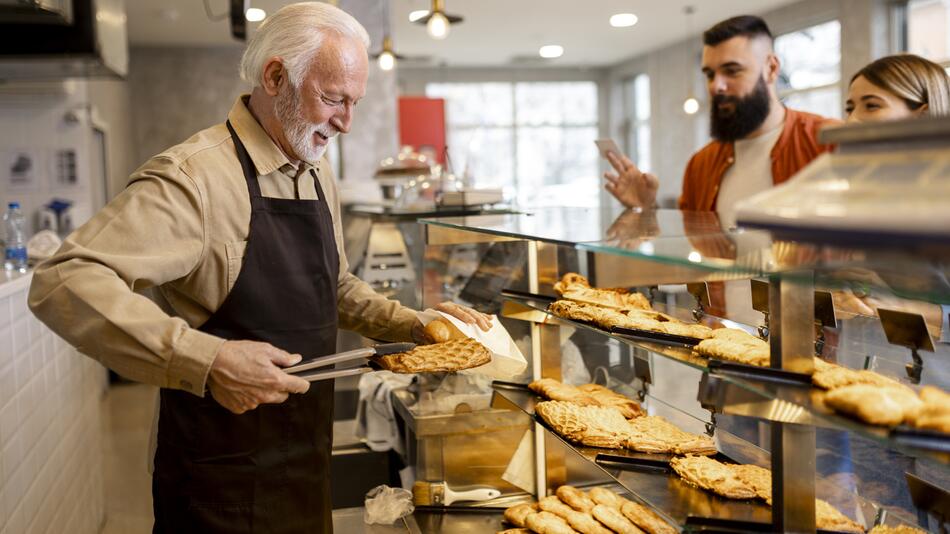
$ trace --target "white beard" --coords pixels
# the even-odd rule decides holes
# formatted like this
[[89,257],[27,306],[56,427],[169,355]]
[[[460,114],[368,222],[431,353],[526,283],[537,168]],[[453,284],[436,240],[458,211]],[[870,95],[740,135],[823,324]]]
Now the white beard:
[[321,159],[326,151],[327,145],[318,145],[314,143],[314,136],[318,132],[330,140],[340,132],[327,122],[316,124],[308,122],[303,116],[298,93],[289,83],[278,94],[274,103],[274,113],[281,124],[284,135],[299,159],[313,165]]

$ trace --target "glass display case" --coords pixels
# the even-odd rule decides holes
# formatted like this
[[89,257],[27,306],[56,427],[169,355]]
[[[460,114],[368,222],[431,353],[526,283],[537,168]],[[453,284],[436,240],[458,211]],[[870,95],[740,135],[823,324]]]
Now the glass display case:
[[[848,368],[873,370],[917,390],[928,385],[950,390],[950,345],[939,340],[941,318],[950,302],[947,278],[950,247],[856,248],[778,240],[767,232],[723,228],[715,214],[670,210],[614,212],[579,208],[550,208],[523,213],[423,219],[426,249],[423,265],[423,300],[427,305],[450,297],[496,313],[530,358],[527,375],[492,384],[492,409],[520,412],[530,426],[510,458],[492,459],[505,465],[505,484],[523,491],[504,494],[505,501],[543,497],[562,484],[616,487],[681,530],[712,532],[815,532],[817,497],[867,529],[877,525],[911,525],[938,533],[947,528],[950,481],[950,435],[903,426],[873,426],[834,411],[824,402],[825,392],[811,384],[816,365],[829,361]],[[593,381],[639,401],[650,415],[661,415],[685,431],[711,436],[722,461],[758,465],[772,470],[772,505],[759,500],[727,500],[688,484],[670,472],[670,455],[578,446],[561,438],[534,413],[539,397],[524,385],[542,376],[574,384]],[[715,328],[734,327],[768,340],[770,366],[754,367],[701,357],[690,344],[672,337],[631,334],[557,316],[547,311],[556,294],[552,287],[568,271],[585,275],[593,286],[634,288],[650,297],[654,310]],[[898,309],[897,317],[874,313],[875,307]]]

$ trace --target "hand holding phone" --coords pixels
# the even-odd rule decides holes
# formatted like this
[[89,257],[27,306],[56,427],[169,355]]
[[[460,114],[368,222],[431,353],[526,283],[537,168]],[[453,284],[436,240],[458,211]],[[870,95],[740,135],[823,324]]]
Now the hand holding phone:
[[599,150],[600,154],[604,159],[608,159],[607,153],[611,152],[618,157],[622,155],[622,153],[617,145],[613,139],[606,138],[608,139],[598,139],[594,141]]

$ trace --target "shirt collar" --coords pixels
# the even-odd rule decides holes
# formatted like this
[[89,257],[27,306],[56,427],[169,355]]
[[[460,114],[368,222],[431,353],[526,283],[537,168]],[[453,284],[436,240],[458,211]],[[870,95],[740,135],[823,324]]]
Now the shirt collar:
[[296,167],[292,165],[287,157],[279,147],[270,137],[248,109],[246,103],[249,95],[245,94],[238,97],[228,115],[228,119],[247,151],[259,175],[269,174],[285,167],[293,174]]

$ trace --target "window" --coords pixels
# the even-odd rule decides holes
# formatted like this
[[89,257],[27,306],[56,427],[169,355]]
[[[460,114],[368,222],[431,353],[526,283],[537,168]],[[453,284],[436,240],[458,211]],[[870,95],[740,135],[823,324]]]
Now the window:
[[777,85],[780,97],[788,107],[829,117],[841,118],[842,112],[842,104],[839,84],[840,78],[840,22],[835,20],[778,36],[775,40],[775,50],[781,62],[781,71]]
[[651,157],[650,98],[650,77],[646,74],[640,74],[624,82],[624,121],[622,126],[623,130],[625,150],[643,172],[649,172],[652,167]]
[[907,51],[921,56],[941,64],[945,67],[950,67],[950,0],[911,0],[907,6]]
[[597,107],[597,85],[593,82],[520,82],[516,83],[427,83],[426,96],[447,99],[447,146],[454,171],[459,175],[469,177],[474,187],[502,187],[509,198],[516,198],[519,204],[526,206],[566,205],[581,206],[597,206],[599,197],[598,156],[593,142],[598,132]]

